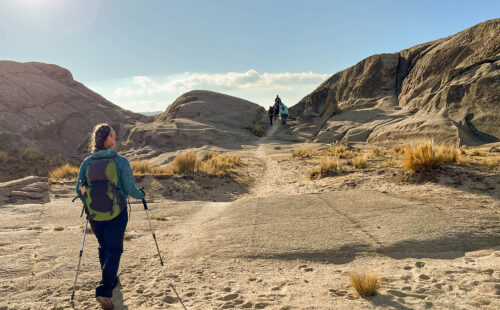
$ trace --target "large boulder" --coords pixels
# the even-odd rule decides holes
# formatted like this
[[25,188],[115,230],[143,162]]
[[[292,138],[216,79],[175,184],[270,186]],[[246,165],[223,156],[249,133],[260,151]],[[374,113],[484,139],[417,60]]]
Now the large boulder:
[[16,148],[34,147],[48,153],[55,153],[70,156],[80,156],[85,152],[89,134],[93,127],[100,122],[109,122],[119,134],[125,124],[134,124],[138,121],[147,121],[151,118],[122,109],[73,79],[72,74],[67,70],[55,65],[40,63],[21,63],[10,61],[0,61],[0,141],[0,150],[10,150]]
[[154,122],[126,126],[127,138],[121,146],[129,156],[154,157],[162,153],[193,148],[199,148],[207,145],[231,149],[241,148],[242,144],[248,144],[254,142],[259,138],[251,132],[250,127],[256,124],[266,125],[266,110],[254,103],[242,99],[219,93],[201,90],[195,90],[182,95],[169,106],[164,113],[155,116]]
[[310,138],[325,142],[341,139],[357,141],[380,142],[404,142],[427,139],[433,139],[440,142],[469,144],[471,145],[499,141],[500,135],[500,19],[495,19],[477,25],[449,37],[423,44],[392,54],[374,55],[347,69],[335,74],[289,110],[299,118],[299,125],[295,128],[296,132],[309,131]]

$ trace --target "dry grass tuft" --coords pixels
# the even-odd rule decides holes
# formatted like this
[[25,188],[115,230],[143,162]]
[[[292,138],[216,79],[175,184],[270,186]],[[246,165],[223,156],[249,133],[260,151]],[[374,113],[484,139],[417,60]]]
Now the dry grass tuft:
[[161,216],[157,217],[156,216],[155,220],[160,221],[167,221],[167,218],[163,217],[159,217]]
[[25,148],[27,149],[23,149],[20,153],[20,158],[25,161],[31,161],[40,160],[44,158],[44,155],[36,149],[32,148]]
[[310,179],[317,179],[321,178],[327,174],[329,172],[336,171],[338,168],[338,162],[334,157],[328,156],[326,156],[321,159],[319,167],[317,167],[313,169],[307,174],[307,178]]
[[63,231],[64,229],[64,227],[60,226],[56,226],[55,228],[54,226],[54,231]]
[[260,124],[253,124],[249,126],[248,129],[251,133],[259,137],[263,137],[266,133],[266,129]]
[[0,163],[4,163],[8,161],[9,157],[7,153],[3,151],[0,151]]
[[500,167],[500,157],[495,157],[491,158],[484,158],[480,163],[480,165],[488,169],[499,169]]
[[204,163],[201,167],[201,171],[205,172],[209,174],[226,175],[230,173],[235,166],[241,164],[241,159],[239,156],[225,155],[227,154],[221,155],[217,154]]
[[134,161],[130,163],[131,168],[134,175],[141,175],[152,174],[153,170],[153,168],[148,162],[144,161]]
[[359,273],[350,273],[350,281],[352,286],[358,294],[359,296],[364,297],[373,296],[377,294],[377,291],[380,287],[379,278],[378,280],[378,275],[373,274]]
[[174,174],[190,174],[198,171],[201,164],[201,162],[194,152],[189,152],[187,153],[183,153],[176,156],[172,163],[172,170]]
[[218,155],[219,155],[219,153],[212,151],[208,152],[203,155],[203,161],[206,161]]
[[79,168],[75,166],[73,166],[69,164],[65,164],[49,172],[49,180],[53,182],[56,181],[60,181],[68,179],[76,178],[77,177],[79,172]]
[[414,172],[418,172],[424,170],[430,170],[434,168],[439,167],[443,162],[442,156],[440,156],[431,142],[424,142],[414,147],[411,145],[406,146],[404,155],[402,160],[402,164],[406,169]]
[[359,156],[352,159],[352,163],[355,168],[359,169],[363,169],[367,168],[367,161],[366,157],[362,155],[363,156]]
[[385,152],[381,149],[379,147],[375,147],[373,148],[372,148],[370,152],[372,154],[370,155],[376,156],[380,156],[384,155]]
[[306,149],[302,149],[292,152],[292,157],[305,158],[309,158],[315,155],[314,151],[310,148]]
[[461,152],[462,151],[458,148],[453,146],[440,145],[440,146],[437,152],[437,156],[442,158],[443,163],[448,164],[460,162]]
[[405,147],[403,146],[395,146],[391,149],[390,153],[393,155],[399,155],[404,153],[405,149]]
[[396,168],[401,166],[400,163],[400,161],[392,159],[391,159],[384,161],[381,165],[381,167]]
[[328,157],[323,157],[320,162],[320,168],[323,173],[329,171],[336,171],[338,167],[338,163],[336,159],[332,157],[326,156]]
[[125,232],[124,236],[124,240],[128,241],[132,239],[132,235],[126,232]]

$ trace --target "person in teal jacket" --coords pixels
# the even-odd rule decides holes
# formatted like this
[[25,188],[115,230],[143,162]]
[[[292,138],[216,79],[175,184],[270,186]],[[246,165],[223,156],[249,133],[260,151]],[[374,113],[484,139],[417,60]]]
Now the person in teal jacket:
[[[126,207],[121,210],[119,215],[110,220],[104,221],[100,221],[88,220],[99,243],[99,259],[102,272],[102,279],[96,289],[95,297],[103,309],[111,309],[115,308],[111,300],[113,288],[117,285],[119,281],[117,275],[120,259],[123,252],[123,240],[128,220],[127,209]],[[136,187],[135,180],[128,160],[124,157],[118,155],[116,151],[116,133],[110,125],[103,123],[96,126],[91,136],[89,149],[93,153],[83,161],[80,168],[76,186],[76,191],[79,197],[83,197],[87,191],[86,187],[87,183],[86,175],[87,167],[93,160],[105,158],[113,158],[117,167],[118,183],[118,188],[125,200],[130,196],[139,199],[145,198],[145,193]]]

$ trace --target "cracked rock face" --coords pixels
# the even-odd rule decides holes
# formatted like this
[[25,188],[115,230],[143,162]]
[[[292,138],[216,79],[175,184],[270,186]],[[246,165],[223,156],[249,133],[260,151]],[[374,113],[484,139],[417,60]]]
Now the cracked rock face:
[[146,121],[147,117],[120,108],[73,79],[72,74],[67,70],[58,66],[40,63],[21,63],[10,61],[0,61],[0,141],[0,150],[7,150],[15,148],[33,147],[49,153],[56,153],[68,156],[77,156],[84,152],[90,131],[97,124],[101,122],[109,122],[118,132],[126,124],[133,124],[139,120]]
[[457,143],[472,145],[498,141],[500,137],[500,19],[495,19],[477,25],[449,37],[426,43],[392,54],[374,55],[345,70],[335,74],[323,83],[314,91],[289,110],[298,117],[302,124],[296,130],[310,131],[310,136],[317,141],[326,142],[343,139],[354,141],[381,142],[409,142],[431,138],[438,142]]

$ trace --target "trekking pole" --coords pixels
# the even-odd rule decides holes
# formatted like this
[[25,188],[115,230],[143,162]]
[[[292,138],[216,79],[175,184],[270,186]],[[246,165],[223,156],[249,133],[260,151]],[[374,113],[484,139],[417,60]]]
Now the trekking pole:
[[143,197],[142,201],[144,208],[146,212],[147,217],[152,235],[154,239],[157,250],[159,257],[161,265],[164,266],[164,264],[162,258],[157,241],[155,234],[153,230],[148,212],[148,208],[145,200]]
[[[149,224],[155,243],[160,260],[161,265],[164,266],[164,265],[159,248],[155,234],[152,227],[151,222],[149,217],[147,204],[144,198],[143,197],[142,201],[144,208],[145,209]],[[172,289],[176,295],[184,309],[187,310],[182,300],[174,287],[170,282],[169,285]],[[140,188],[141,191],[143,191],[143,188]]]
[[81,261],[82,256],[83,252],[85,239],[87,231],[87,228],[89,220],[88,217],[86,219],[83,237],[82,240],[81,248],[79,254],[79,258],[76,272],[73,289],[71,297],[71,302],[73,302],[74,298],[77,280],[78,275]]

